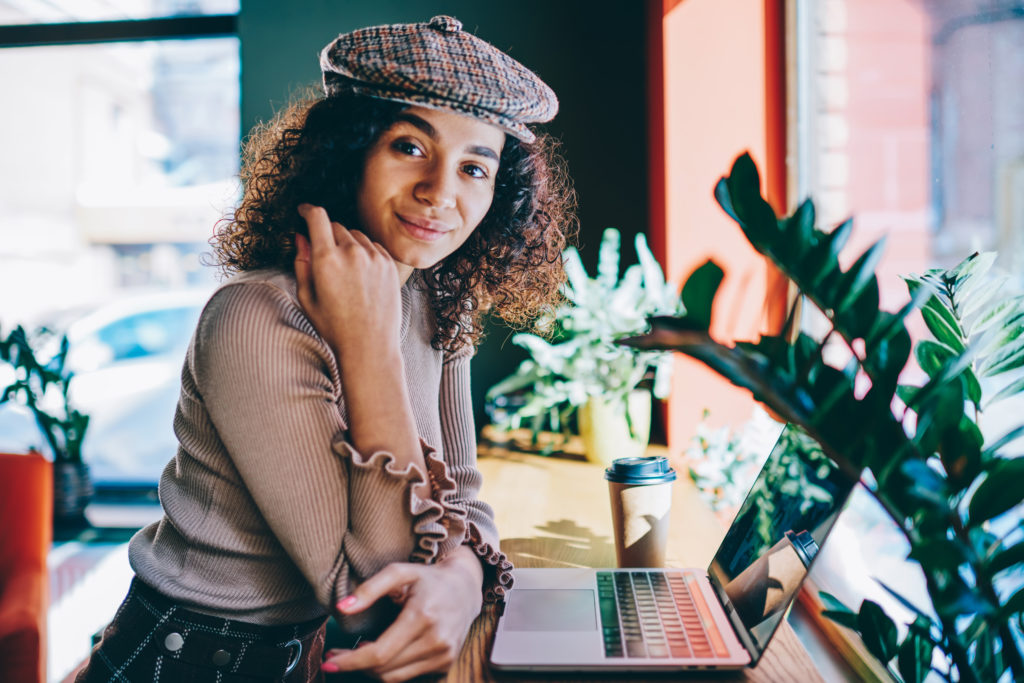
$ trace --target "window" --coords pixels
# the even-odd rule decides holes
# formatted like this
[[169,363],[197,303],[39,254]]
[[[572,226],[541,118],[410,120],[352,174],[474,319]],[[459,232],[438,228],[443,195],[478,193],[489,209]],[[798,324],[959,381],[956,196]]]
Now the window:
[[[1009,287],[1024,288],[1024,102],[1018,85],[1024,78],[1024,2],[1007,0],[838,0],[798,2],[794,4],[796,13],[798,196],[814,198],[822,227],[826,229],[853,215],[855,244],[846,251],[847,264],[874,241],[884,236],[888,244],[878,273],[883,308],[894,311],[909,298],[900,275],[954,265],[975,251],[998,251],[997,267],[1010,276]],[[930,605],[918,564],[905,560],[908,547],[893,523],[865,491],[856,494],[812,573],[812,582],[856,607],[864,597],[880,602],[893,617],[912,619],[884,590],[882,580],[920,606]],[[995,441],[1020,422],[1021,401],[1013,399],[986,411],[982,426],[987,442]],[[922,383],[924,375],[912,363],[902,378],[903,383]],[[910,319],[911,335],[918,339],[927,333],[921,319]]]
[[[236,20],[238,0],[160,1],[0,0],[0,87],[6,96],[0,124],[5,132],[5,152],[0,158],[0,292],[18,294],[0,296],[0,328],[46,326],[69,333],[73,346],[69,360],[77,374],[71,394],[92,417],[84,452],[98,487],[127,480],[154,485],[177,444],[171,429],[182,359],[201,305],[215,282],[216,270],[200,263],[215,223],[228,212],[238,196],[240,67]],[[6,442],[13,430],[0,434],[1,447],[20,450],[35,444]],[[149,360],[146,370],[126,363]]]
[[239,0],[91,0],[87,2],[70,0],[41,1],[37,0],[6,0],[0,4],[0,25],[12,25],[51,24],[71,22],[88,22],[147,19],[165,17],[208,15],[234,15],[239,11]]

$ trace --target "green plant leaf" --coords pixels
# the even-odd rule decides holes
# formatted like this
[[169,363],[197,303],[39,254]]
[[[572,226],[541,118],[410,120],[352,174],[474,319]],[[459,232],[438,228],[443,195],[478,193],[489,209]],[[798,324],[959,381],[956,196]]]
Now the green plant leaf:
[[966,383],[966,398],[979,409],[982,401],[982,390],[980,382],[972,369],[968,366],[964,370],[962,375]]
[[862,604],[857,617],[858,630],[867,649],[878,659],[884,663],[889,662],[897,653],[897,629],[895,624],[878,604],[870,600],[865,600]]
[[989,572],[994,574],[1019,565],[1024,564],[1024,542],[1018,542],[1017,544],[1003,549],[992,556],[988,561],[986,565]]
[[[879,290],[876,277],[872,276],[861,288],[859,292],[847,308],[837,313],[837,318],[843,318],[837,322],[837,328],[844,330],[844,335],[855,338],[867,338],[877,324],[877,320],[880,316],[879,305]],[[866,359],[865,368],[873,367],[875,358]]]
[[914,350],[916,360],[923,371],[931,377],[937,376],[948,362],[957,355],[954,350],[941,342],[929,340],[920,340]]
[[989,625],[987,617],[979,615],[975,615],[971,620],[968,626],[961,633],[961,640],[965,643],[974,643],[983,633],[989,629]]
[[988,308],[979,312],[971,328],[971,335],[977,335],[983,333],[993,326],[1001,327],[1007,319],[1017,318],[1024,303],[1024,296],[1015,296],[1011,298],[997,300]]
[[831,620],[838,624],[855,631],[859,631],[857,615],[851,611],[845,610],[823,610],[821,613],[822,616]]
[[896,336],[908,335],[904,323],[908,315],[919,307],[920,303],[930,294],[927,290],[920,288],[911,291],[911,298],[898,312],[894,314],[883,311],[879,311],[875,326],[865,340],[866,348],[866,354],[870,356],[875,345],[881,340],[890,339]]
[[909,406],[913,404],[915,396],[920,389],[920,387],[911,385],[898,385],[896,389],[896,394],[904,404]]
[[901,325],[897,332],[885,338],[876,340],[870,348],[864,361],[865,370],[872,379],[873,387],[890,395],[895,391],[899,377],[905,367],[911,352],[912,344],[910,336]]
[[694,271],[687,279],[682,290],[681,297],[686,313],[686,318],[692,321],[703,329],[710,329],[713,302],[724,275],[724,271],[712,261],[708,260]]
[[994,460],[987,475],[971,496],[969,507],[969,524],[974,526],[1000,515],[1020,504],[1024,498],[1024,457]]
[[[843,275],[833,307],[837,314],[851,306],[854,302],[870,284],[874,285],[877,294],[877,282],[874,272],[884,252],[885,237],[870,246]],[[869,327],[865,325],[861,334],[856,336],[866,336]],[[874,309],[877,310],[877,295]]]
[[827,610],[836,611],[845,611],[853,614],[853,611],[845,605],[845,604],[832,594],[826,591],[819,591],[818,596],[822,604]]
[[924,540],[912,547],[908,557],[930,570],[938,569],[947,570],[952,570],[963,564],[967,563],[968,559],[966,552],[961,544],[945,538],[930,538]]
[[794,247],[795,251],[791,258],[802,258],[805,251],[815,243],[815,209],[813,203],[809,200],[803,200],[792,215],[781,220],[783,231],[786,236],[785,242]]
[[995,613],[995,607],[975,589],[966,585],[961,576],[955,573],[947,573],[945,585],[931,594],[933,605],[939,615],[947,617],[974,614],[989,616]]
[[981,365],[980,374],[985,377],[989,377],[1020,368],[1024,366],[1024,337],[1019,337],[1014,339],[996,353],[986,359]]
[[1024,389],[1024,377],[1020,377],[1004,387],[993,396],[985,401],[984,406],[987,408],[993,404],[1010,397],[1020,394]]
[[937,340],[951,349],[956,353],[962,352],[965,347],[965,336],[955,318],[942,301],[937,297],[933,296],[921,310],[922,316],[929,330]]
[[[955,376],[951,381],[942,382],[931,391],[931,395],[922,402],[921,397],[925,390],[923,389],[914,396],[915,406],[918,416],[916,432],[913,438],[921,453],[933,453],[937,451],[943,437],[951,425],[958,425],[964,414],[964,399],[963,380]],[[942,372],[931,381],[938,382]]]
[[937,506],[945,505],[947,498],[948,483],[942,475],[922,460],[912,459],[901,463],[899,470],[904,475],[905,479],[888,479],[880,483],[884,490],[897,489],[918,500],[927,502]]
[[828,241],[829,255],[832,261],[837,260],[840,253],[847,243],[852,233],[853,223],[853,219],[847,219],[834,228],[827,236]]
[[965,490],[982,471],[982,462],[981,451],[983,443],[983,435],[975,423],[964,414],[957,426],[950,426],[941,430],[937,449],[944,467],[955,492]]
[[760,179],[756,166],[748,153],[744,153],[735,160],[728,176],[722,179],[716,187],[715,196],[724,210],[735,219],[754,248],[763,253],[770,253],[777,238],[780,234],[778,222],[773,209],[760,195]]
[[1000,610],[1000,620],[1009,618],[1013,615],[1024,612],[1024,588],[1020,589],[1007,600]]
[[899,647],[897,658],[897,666],[904,683],[922,683],[931,669],[931,662],[934,645],[914,632],[909,632]]
[[956,265],[949,273],[959,287],[967,278],[982,278],[990,269],[994,263],[996,258],[996,252],[975,252]]

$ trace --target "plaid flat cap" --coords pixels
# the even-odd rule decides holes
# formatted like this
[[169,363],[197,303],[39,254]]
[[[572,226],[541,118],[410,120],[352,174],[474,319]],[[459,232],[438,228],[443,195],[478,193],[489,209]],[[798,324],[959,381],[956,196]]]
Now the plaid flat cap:
[[368,27],[341,35],[323,49],[319,58],[327,96],[346,89],[365,95],[433,108],[452,110],[487,122],[526,142],[533,142],[535,137],[526,124],[550,121],[557,112],[558,102],[554,92],[534,73],[487,42],[462,30],[462,23],[450,16],[437,16],[426,23],[399,24]]

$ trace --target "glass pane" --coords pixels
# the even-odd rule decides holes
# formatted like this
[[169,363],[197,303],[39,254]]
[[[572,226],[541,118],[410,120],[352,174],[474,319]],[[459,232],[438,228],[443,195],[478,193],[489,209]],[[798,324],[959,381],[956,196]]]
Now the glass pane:
[[[854,219],[853,243],[843,255],[847,266],[873,241],[886,238],[885,256],[878,271],[882,308],[893,311],[908,300],[908,291],[900,275],[953,266],[976,251],[997,251],[996,268],[1008,277],[999,294],[1024,291],[1024,96],[1019,85],[1024,79],[1024,29],[1019,3],[987,0],[905,0],[897,3],[833,0],[798,3],[798,119],[799,195],[813,197],[824,230],[852,215]],[[905,560],[907,548],[892,520],[866,494],[856,496],[835,534],[848,540],[829,547],[812,574],[816,582],[855,606],[867,596],[883,604],[891,613],[905,618],[905,611],[877,583],[881,579],[924,609],[928,602],[919,565]],[[990,444],[1021,423],[1024,399],[1017,395],[986,408],[978,423]],[[926,375],[911,361],[900,379],[903,384],[922,385]],[[1016,378],[1004,375],[983,382],[983,396],[989,397]],[[907,323],[915,340],[930,337],[921,317],[915,315]],[[822,328],[820,320],[807,324],[812,333]],[[839,351],[836,364],[846,361]]]
[[[42,325],[67,333],[73,344],[68,363],[76,375],[70,391],[78,407],[92,416],[84,450],[97,483],[155,483],[164,465],[177,451],[172,425],[183,356],[199,311],[216,280],[217,270],[202,263],[214,225],[237,200],[239,147],[239,63],[237,38],[0,49],[0,83],[6,102],[21,104],[0,109],[5,148],[0,164],[0,333],[20,323],[30,330]],[[39,442],[30,423],[26,435],[0,417],[0,447],[22,450]],[[8,443],[15,438],[35,440],[28,443]]]
[[48,0],[44,2],[39,0],[0,0],[0,25],[10,25],[101,21],[130,20],[179,16],[234,14],[239,12],[240,0]]

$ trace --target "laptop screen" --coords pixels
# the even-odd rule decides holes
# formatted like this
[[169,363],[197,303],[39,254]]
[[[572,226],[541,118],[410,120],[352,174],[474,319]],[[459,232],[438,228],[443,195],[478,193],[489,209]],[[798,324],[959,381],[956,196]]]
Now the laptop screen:
[[781,434],[711,563],[708,574],[723,600],[731,603],[756,649],[751,655],[756,661],[784,616],[808,570],[810,564],[835,522],[855,483],[827,457],[816,442],[795,427],[787,426]]

